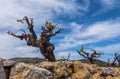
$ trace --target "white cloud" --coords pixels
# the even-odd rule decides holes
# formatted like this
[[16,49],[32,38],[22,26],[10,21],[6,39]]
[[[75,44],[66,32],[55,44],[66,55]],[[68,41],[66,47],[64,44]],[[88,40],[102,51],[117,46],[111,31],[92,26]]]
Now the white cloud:
[[0,34],[0,39],[1,43],[0,50],[0,57],[4,58],[8,58],[6,59],[13,57],[43,57],[38,50],[38,53],[36,49],[37,48],[29,47],[24,45],[25,42],[13,37],[6,34]]
[[[82,46],[80,45],[85,44],[94,43],[106,40],[110,40],[111,39],[112,41],[112,38],[118,38],[116,37],[120,36],[120,32],[119,31],[120,27],[118,26],[120,26],[119,19],[115,19],[117,20],[110,20],[101,22],[97,22],[93,24],[86,27],[86,29],[81,29],[85,26],[81,25],[80,25],[73,23],[72,23],[70,28],[72,28],[69,30],[73,30],[71,32],[67,34],[63,40],[61,40],[61,42],[56,46],[56,50],[61,51],[69,49],[75,47]],[[79,26],[78,30],[77,27],[75,27],[77,28],[73,27],[73,25],[77,26],[75,25]]]
[[95,38],[99,40],[101,39],[102,40],[107,39],[118,36],[120,35],[119,29],[120,29],[119,25],[120,27],[120,25],[119,21],[117,21],[109,20],[111,21],[99,22],[89,26],[82,35],[81,33],[81,35],[86,37],[90,36]]
[[111,44],[106,46],[100,47],[95,47],[93,48],[100,51],[104,51],[106,53],[115,53],[115,52],[119,53],[120,49],[120,43],[114,43],[116,44]]
[[72,58],[72,60],[77,59],[79,59],[80,56],[79,55],[77,52],[69,51],[62,51],[55,53],[56,58],[58,59],[62,59],[63,58],[67,59],[69,54],[70,54],[70,59],[69,57],[70,61]]
[[43,57],[40,55],[32,53],[36,50],[36,48],[29,47],[25,46],[22,45],[26,43],[16,38],[10,36],[6,34],[5,33],[6,29],[9,30],[17,30],[17,31],[21,28],[27,28],[25,27],[19,27],[21,26],[25,26],[16,22],[16,19],[20,19],[25,16],[31,17],[34,18],[34,24],[38,26],[38,27],[34,27],[36,28],[41,27],[37,25],[39,24],[37,23],[41,23],[39,25],[44,25],[44,22],[47,20],[53,20],[54,18],[55,17],[60,14],[65,14],[70,15],[77,14],[78,10],[77,12],[78,9],[82,11],[86,11],[88,8],[88,4],[86,0],[85,4],[86,2],[86,5],[79,5],[74,1],[76,0],[70,0],[72,1],[66,0],[67,1],[61,0],[10,0],[1,0],[0,3],[0,11],[1,9],[0,16],[0,39],[1,45],[0,49],[1,53],[0,52],[0,57],[4,58],[8,58],[18,56],[29,56],[31,57],[36,56]]
[[66,13],[64,14],[75,14],[79,11],[76,11],[79,9],[83,11],[87,10],[88,6],[87,8],[88,5],[82,6],[76,4],[74,0],[69,1],[51,0],[20,0],[22,1],[16,0],[9,1],[7,0],[1,0],[0,3],[0,11],[1,9],[0,15],[0,19],[1,17],[0,22],[1,22],[0,26],[1,26],[0,28],[5,28],[9,27],[17,29],[21,28],[19,26],[18,28],[18,23],[16,23],[16,19],[19,19],[23,17],[24,16],[28,16],[36,19],[35,20],[34,22],[39,23],[37,22],[41,23],[39,24],[44,23],[45,20],[50,20],[54,19],[55,15],[54,11],[55,12],[59,15],[60,14]]

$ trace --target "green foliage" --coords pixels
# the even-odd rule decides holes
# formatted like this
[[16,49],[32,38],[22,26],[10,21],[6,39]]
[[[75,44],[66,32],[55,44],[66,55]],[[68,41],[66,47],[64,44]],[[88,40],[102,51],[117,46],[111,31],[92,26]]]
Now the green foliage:
[[52,24],[52,22],[46,21],[45,25],[48,27],[51,27],[52,29],[57,28],[55,27],[58,25]]
[[47,27],[52,26],[52,22],[45,21],[47,22],[45,24]]
[[83,46],[82,44],[81,47],[79,51],[82,52],[83,52],[84,47]]
[[56,28],[56,25],[52,25],[53,29]]
[[17,22],[25,23],[23,21],[23,20],[17,20]]

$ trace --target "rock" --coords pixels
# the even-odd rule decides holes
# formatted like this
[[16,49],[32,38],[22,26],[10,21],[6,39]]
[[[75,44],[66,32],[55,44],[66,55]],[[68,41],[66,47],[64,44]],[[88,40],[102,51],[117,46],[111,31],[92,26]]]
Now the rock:
[[77,79],[88,78],[90,76],[89,71],[85,68],[86,66],[82,63],[79,61],[58,61],[54,62],[42,62],[36,65],[40,67],[47,68],[48,69],[49,68],[53,68],[51,72],[53,73],[54,79]]
[[6,75],[4,69],[2,62],[2,59],[0,59],[0,79],[6,79]]
[[47,69],[47,70],[51,70],[51,72],[54,68],[54,62],[45,61],[37,64],[36,65],[36,66]]
[[[88,69],[86,64],[84,64],[79,61],[73,61],[74,69],[73,68],[74,73],[72,75],[72,79],[87,79],[91,78],[91,75]],[[89,65],[89,67],[90,67],[90,66]],[[91,68],[90,69],[91,71]]]
[[3,66],[6,67],[10,67],[15,65],[17,63],[15,61],[11,60],[3,60]]
[[52,62],[44,61],[46,62],[42,62],[37,64],[35,64],[39,67],[45,68],[49,70],[53,73],[54,79],[62,79],[69,78],[72,72],[72,65],[71,67],[72,62],[71,61],[65,62],[67,61],[60,61]]
[[54,73],[54,79],[71,79],[71,76],[73,72],[72,70],[73,68],[72,62],[70,61],[65,62],[67,61],[57,61],[59,62],[55,62],[54,65],[54,70],[53,75]]
[[101,67],[95,64],[86,64],[79,61],[64,61],[48,62],[44,61],[35,65],[39,66],[37,67],[42,67],[47,69],[52,68],[52,71],[50,70],[53,74],[54,79],[120,79],[120,70],[119,68],[109,67]]
[[115,72],[115,68],[109,67],[107,68],[103,68],[103,72],[102,72],[101,76],[109,76],[116,77],[118,75],[116,71]]
[[[29,63],[29,64],[18,62],[17,63],[13,61],[5,60],[0,60],[0,79],[120,79],[120,68],[110,67],[100,67],[99,65],[93,64],[83,63],[80,61],[60,61],[52,62],[46,61],[40,62],[34,65]],[[6,74],[4,73],[7,72]]]
[[19,63],[17,64],[13,67],[12,68],[10,74],[10,79],[52,79],[53,77],[52,78],[52,73],[49,71],[43,68],[40,68],[34,65],[22,63]]
[[16,62],[12,60],[3,59],[2,63],[3,62],[4,69],[6,74],[6,78],[9,79],[10,71],[11,71],[11,67],[15,65],[17,62]]

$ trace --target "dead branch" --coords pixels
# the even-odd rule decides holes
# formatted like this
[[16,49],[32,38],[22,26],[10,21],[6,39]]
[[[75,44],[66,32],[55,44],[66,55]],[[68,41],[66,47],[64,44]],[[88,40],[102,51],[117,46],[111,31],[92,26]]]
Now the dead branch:
[[66,60],[68,61],[70,57],[71,53],[69,53],[67,59]]

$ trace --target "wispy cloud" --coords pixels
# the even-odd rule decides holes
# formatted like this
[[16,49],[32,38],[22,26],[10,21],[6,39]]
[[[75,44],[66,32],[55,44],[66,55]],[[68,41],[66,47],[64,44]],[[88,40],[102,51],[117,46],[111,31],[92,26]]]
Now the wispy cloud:
[[[86,5],[79,4],[79,6],[76,2],[76,0],[70,0],[72,1],[66,0],[67,1],[61,0],[20,0],[22,1],[16,0],[9,1],[7,0],[1,0],[0,3],[0,11],[1,9],[0,16],[0,38],[1,44],[0,48],[1,54],[0,52],[0,57],[7,58],[18,56],[31,56],[29,57],[37,56],[42,57],[42,55],[39,56],[39,54],[34,53],[36,50],[36,48],[24,46],[25,42],[22,41],[18,39],[8,35],[5,32],[10,29],[11,30],[17,30],[17,31],[22,28],[27,28],[25,27],[21,27],[22,25],[16,22],[17,19],[21,19],[22,17],[26,16],[34,18],[34,24],[36,25],[35,28],[38,28],[39,25],[43,25],[46,20],[48,20],[52,21],[55,17],[60,15],[61,14],[66,14],[72,16],[70,15],[80,14],[81,12],[82,11],[86,11],[88,8],[88,2],[87,0],[83,0],[85,4]],[[81,11],[77,11],[80,10],[82,10]]]
[[55,53],[55,55],[57,59],[61,59],[66,58],[64,59],[68,58],[69,53],[70,55],[69,59],[72,60],[79,59],[80,58],[79,54],[75,51],[76,52],[70,51],[63,51]]
[[0,39],[1,43],[0,50],[0,57],[4,58],[8,58],[6,59],[13,57],[35,57],[39,56],[40,57],[44,57],[42,56],[40,55],[42,54],[36,53],[37,52],[36,48],[26,46],[25,44],[24,46],[25,42],[18,39],[16,39],[13,37],[6,34],[0,34]]
[[100,51],[104,51],[106,53],[116,53],[114,52],[119,53],[120,49],[120,43],[113,43],[115,44],[111,44],[106,46],[99,47],[95,47],[93,48]]
[[82,10],[82,11],[87,9],[87,5],[85,6],[77,5],[75,1],[75,0],[68,1],[58,0],[20,0],[22,1],[16,0],[9,1],[7,0],[1,0],[0,5],[0,11],[1,9],[0,15],[0,19],[1,17],[0,22],[1,22],[0,26],[1,26],[0,28],[6,28],[4,27],[8,28],[6,27],[11,26],[11,28],[15,28],[17,29],[19,28],[18,25],[15,20],[20,18],[24,16],[28,16],[36,19],[35,21],[36,23],[40,22],[38,23],[42,23],[46,20],[50,20],[54,19],[55,15],[56,15],[56,16],[64,13],[65,14],[76,14],[77,12],[82,13],[76,10]]
[[115,37],[120,35],[119,29],[120,29],[119,25],[120,27],[120,25],[119,21],[109,20],[111,21],[98,22],[94,24],[89,26],[85,31],[83,34],[80,35],[84,36],[89,37],[89,36],[94,38],[98,40],[103,40]]
[[95,43],[106,40],[118,37],[119,35],[120,37],[120,33],[119,31],[120,27],[118,26],[120,26],[119,19],[115,19],[117,20],[110,20],[101,22],[97,22],[93,24],[86,27],[87,28],[83,30],[82,27],[83,29],[84,25],[80,25],[76,23],[71,23],[71,27],[70,27],[72,31],[66,35],[64,39],[60,41],[62,42],[58,44],[56,48],[56,50],[65,50],[75,47],[79,46],[83,44]]

